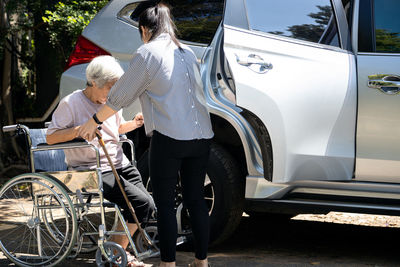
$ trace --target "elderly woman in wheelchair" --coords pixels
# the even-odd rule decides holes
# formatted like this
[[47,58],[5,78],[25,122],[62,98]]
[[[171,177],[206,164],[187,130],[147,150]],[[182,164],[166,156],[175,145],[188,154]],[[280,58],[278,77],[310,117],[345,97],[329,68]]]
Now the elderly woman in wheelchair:
[[[116,60],[109,56],[101,56],[92,60],[86,69],[87,85],[85,89],[75,91],[61,100],[54,113],[46,134],[47,145],[35,146],[31,144],[32,171],[35,172],[33,152],[50,149],[64,149],[68,172],[60,172],[39,174],[35,173],[16,176],[0,189],[0,209],[15,205],[23,207],[20,212],[22,216],[12,223],[15,227],[8,226],[16,234],[21,231],[29,237],[16,242],[11,233],[1,234],[2,228],[0,223],[0,247],[7,257],[17,264],[23,266],[54,266],[74,250],[78,253],[85,248],[83,240],[88,240],[93,245],[99,245],[95,260],[100,267],[109,262],[113,266],[145,266],[138,260],[149,256],[155,251],[138,252],[132,238],[137,226],[119,187],[104,152],[99,149],[98,139],[89,143],[84,142],[68,144],[64,142],[79,140],[78,130],[81,124],[91,118],[106,101],[109,90],[124,72]],[[134,210],[139,222],[147,222],[154,215],[155,207],[153,200],[143,185],[140,174],[132,162],[127,159],[119,143],[120,135],[143,125],[143,117],[139,112],[132,121],[125,121],[122,117],[122,112],[118,112],[112,117],[103,122],[98,122],[101,126],[100,134],[105,143],[109,156],[119,175],[121,184]],[[96,224],[89,219],[90,207],[95,207],[94,198],[99,199],[101,221]],[[108,206],[114,207],[116,216],[113,228],[109,231],[106,224],[105,211]],[[18,130],[29,131],[25,126],[15,126],[10,128],[3,127],[4,131]],[[152,240],[144,230],[145,239]],[[157,248],[149,241],[148,247]],[[128,244],[134,255],[127,251]],[[103,198],[107,199],[110,203],[105,202]],[[89,233],[83,233],[89,229]],[[81,170],[92,170],[87,172]]]

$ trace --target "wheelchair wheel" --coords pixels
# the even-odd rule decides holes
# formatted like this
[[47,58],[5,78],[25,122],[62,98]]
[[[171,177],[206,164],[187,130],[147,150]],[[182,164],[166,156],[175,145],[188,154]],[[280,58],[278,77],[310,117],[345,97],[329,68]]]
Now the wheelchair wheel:
[[[82,220],[78,221],[78,227],[79,237],[82,238],[81,242],[82,242],[80,250],[81,253],[90,253],[96,251],[98,247],[99,229],[99,225],[102,224],[100,206],[95,208],[91,208],[91,212],[83,216]],[[107,231],[115,231],[117,224],[118,220],[117,215],[114,209],[110,208],[104,207],[106,227]]]
[[158,233],[157,226],[153,225],[149,225],[144,228],[144,229],[150,238],[151,242],[152,242],[153,246],[149,247],[149,246],[141,234],[137,230],[134,236],[135,237],[135,241],[136,247],[139,253],[143,253],[149,250],[150,249],[155,250],[153,249],[159,250],[159,238]]
[[107,256],[107,258],[103,255],[100,248],[96,251],[96,262],[97,266],[101,267],[110,266],[116,266],[123,267],[127,266],[127,256],[125,250],[118,244],[110,241],[103,243],[104,251]]
[[[90,253],[96,251],[98,247],[99,229],[99,225],[102,224],[101,215],[101,209],[104,209],[106,222],[106,229],[109,231],[114,231],[117,225],[117,215],[114,208],[104,207],[103,208],[98,205],[96,205],[89,207],[87,212],[84,212],[80,203],[70,195],[71,199],[73,203],[79,203],[79,204],[74,206],[77,217],[77,239],[72,251],[76,254],[83,253]],[[64,239],[62,231],[58,228],[58,224],[54,222],[53,213],[52,209],[42,210],[42,217],[46,227],[53,238],[58,242],[60,242]],[[95,201],[99,201],[99,199],[95,199]]]
[[77,224],[76,215],[73,204],[66,191],[56,180],[42,174],[34,173],[30,173],[17,176],[8,181],[0,190],[0,209],[2,214],[2,218],[0,222],[0,248],[7,257],[16,264],[22,266],[54,266],[61,262],[71,251],[75,243],[76,238]]

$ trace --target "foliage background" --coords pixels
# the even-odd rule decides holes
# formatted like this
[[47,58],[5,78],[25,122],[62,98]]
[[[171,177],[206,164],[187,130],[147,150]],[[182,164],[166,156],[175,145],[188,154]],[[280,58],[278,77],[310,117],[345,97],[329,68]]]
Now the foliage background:
[[[1,92],[0,107],[0,127],[22,121],[26,118],[35,118],[42,117],[51,103],[57,98],[60,78],[69,55],[73,49],[77,38],[81,33],[83,29],[100,9],[107,4],[108,0],[57,0],[0,0],[0,88]],[[0,179],[13,175],[20,169],[26,168],[25,148],[17,144],[17,137],[9,134],[4,134],[0,130]],[[23,123],[28,125],[35,123]]]

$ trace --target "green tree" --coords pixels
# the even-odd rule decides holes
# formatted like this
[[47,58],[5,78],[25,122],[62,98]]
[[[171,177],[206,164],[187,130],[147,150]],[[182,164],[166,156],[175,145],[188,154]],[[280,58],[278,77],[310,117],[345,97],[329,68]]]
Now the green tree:
[[330,6],[329,5],[323,6],[317,5],[317,7],[320,11],[316,13],[310,13],[308,16],[314,19],[316,23],[320,24],[321,25],[328,25],[330,19],[332,14],[332,10]]
[[[0,0],[0,90],[1,94],[0,105],[0,126],[15,123],[17,118],[42,116],[45,110],[57,96],[59,79],[69,55],[73,48],[76,40],[83,29],[101,8],[106,4],[109,0],[92,0],[77,1],[69,0]],[[16,164],[23,151],[17,147],[14,141],[5,140],[10,135],[4,135],[0,130],[0,178],[9,164]]]
[[54,6],[54,10],[46,10],[45,14],[42,18],[43,22],[46,23],[46,30],[49,35],[49,40],[53,47],[61,52],[63,57],[64,63],[67,61],[68,57],[74,46],[75,41],[82,31],[89,23],[100,9],[105,6],[108,0],[90,1],[70,1],[59,2]]
[[379,52],[391,52],[396,53],[400,52],[400,33],[394,33],[387,31],[389,30],[381,29],[376,29],[375,33],[376,35],[376,51]]
[[189,1],[185,0],[168,0],[166,1],[172,8],[172,13],[175,18],[175,23],[178,29],[178,37],[183,39],[206,44],[210,43],[213,36],[221,20],[221,16],[223,12],[223,1],[219,0],[193,0]]
[[311,13],[307,15],[315,20],[315,24],[309,24],[295,25],[288,27],[288,31],[292,34],[290,37],[309,41],[318,42],[324,31],[326,26],[327,26],[332,15],[332,10],[330,6],[323,6],[317,5],[317,7],[320,11],[316,13]]
[[290,35],[281,31],[271,31],[268,33],[285,36],[308,41],[318,42],[322,35],[326,27],[329,23],[329,21],[332,15],[332,10],[330,6],[323,6],[317,5],[316,7],[320,10],[315,13],[311,13],[306,15],[314,19],[315,23],[313,24],[306,24],[294,25],[287,27],[287,31],[290,32]]

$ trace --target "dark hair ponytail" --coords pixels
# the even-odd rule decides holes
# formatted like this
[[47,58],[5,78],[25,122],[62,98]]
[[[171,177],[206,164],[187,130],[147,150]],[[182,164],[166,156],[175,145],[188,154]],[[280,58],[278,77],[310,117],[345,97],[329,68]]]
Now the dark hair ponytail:
[[162,3],[158,3],[158,1],[150,5],[140,14],[139,19],[139,29],[141,36],[142,34],[141,26],[148,28],[151,35],[150,41],[154,39],[162,33],[168,33],[174,43],[178,46],[180,50],[182,50],[181,45],[176,36],[176,27],[171,17],[170,8],[166,4]]

